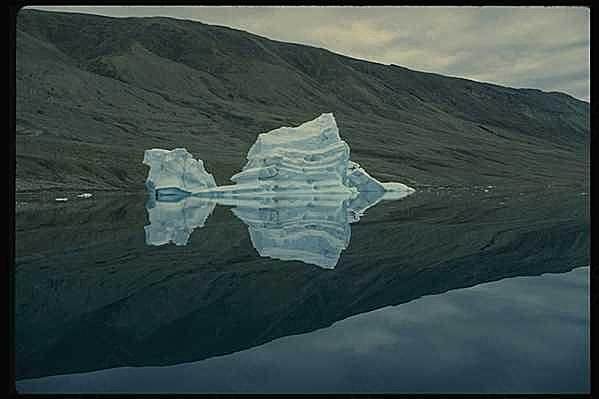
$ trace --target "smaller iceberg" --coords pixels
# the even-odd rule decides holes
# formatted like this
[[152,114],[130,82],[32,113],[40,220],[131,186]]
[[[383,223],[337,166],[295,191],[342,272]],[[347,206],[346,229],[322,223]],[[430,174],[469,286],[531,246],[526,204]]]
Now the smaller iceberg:
[[157,195],[161,194],[165,196],[174,195],[188,195],[194,192],[216,187],[215,181],[212,175],[206,172],[202,160],[195,160],[191,154],[184,148],[177,148],[173,150],[156,149],[146,150],[144,156],[143,163],[149,166],[150,170],[146,182],[146,186],[149,190]]

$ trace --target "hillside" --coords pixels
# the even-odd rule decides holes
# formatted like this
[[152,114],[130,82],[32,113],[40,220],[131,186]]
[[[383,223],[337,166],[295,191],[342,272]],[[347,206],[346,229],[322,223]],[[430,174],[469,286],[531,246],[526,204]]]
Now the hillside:
[[491,184],[506,187],[535,186],[567,186],[580,188],[589,186],[590,105],[564,94],[505,87],[410,70],[399,66],[373,63],[338,55],[324,49],[274,41],[239,30],[168,18],[112,18],[81,14],[22,10],[18,13],[16,60],[16,192],[75,189],[140,191],[147,172],[141,162],[144,149],[184,147],[203,160],[220,185],[244,165],[245,155],[258,134],[283,125],[295,125],[327,112],[335,113],[342,137],[350,146],[353,158],[378,179],[402,181],[417,188],[422,186]]

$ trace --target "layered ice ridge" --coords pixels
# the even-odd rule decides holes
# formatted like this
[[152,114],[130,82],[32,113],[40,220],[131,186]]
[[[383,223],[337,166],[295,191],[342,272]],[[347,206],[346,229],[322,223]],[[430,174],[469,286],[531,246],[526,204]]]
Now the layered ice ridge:
[[319,117],[296,127],[282,127],[259,135],[257,139],[250,149],[247,156],[247,162],[240,172],[231,177],[232,181],[239,184],[252,184],[260,187],[264,187],[265,191],[286,192],[322,192],[356,194],[353,190],[345,184],[347,167],[350,152],[347,143],[340,139],[336,122],[332,114],[323,114]]

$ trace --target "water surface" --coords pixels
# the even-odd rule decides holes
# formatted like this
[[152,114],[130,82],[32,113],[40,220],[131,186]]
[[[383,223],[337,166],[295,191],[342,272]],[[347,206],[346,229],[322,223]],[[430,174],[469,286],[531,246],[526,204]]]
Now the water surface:
[[[216,206],[202,223],[191,229],[184,245],[148,245],[146,228],[150,223],[145,197],[96,197],[39,208],[27,207],[17,213],[16,262],[16,385],[22,392],[154,392],[546,392],[583,392],[589,390],[588,327],[588,268],[575,268],[589,264],[588,198],[572,192],[515,192],[469,188],[459,190],[424,190],[398,201],[379,203],[349,227],[332,267],[265,254],[252,237],[252,227],[272,232],[272,216],[248,223],[248,214],[226,206]],[[282,223],[311,243],[319,223],[309,223],[302,228]],[[272,234],[269,243],[281,244]]]

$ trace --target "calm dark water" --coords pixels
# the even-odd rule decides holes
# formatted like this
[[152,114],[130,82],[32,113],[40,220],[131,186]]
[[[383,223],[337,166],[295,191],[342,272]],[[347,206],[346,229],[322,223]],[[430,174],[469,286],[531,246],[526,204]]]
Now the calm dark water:
[[422,191],[400,200],[380,202],[359,219],[326,203],[306,209],[299,205],[273,208],[197,204],[147,208],[146,198],[107,196],[56,204],[25,206],[16,218],[15,336],[17,388],[22,392],[589,392],[589,266],[589,233],[588,196],[570,192],[519,192],[473,189]]

